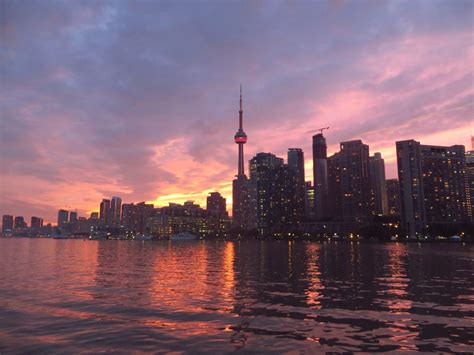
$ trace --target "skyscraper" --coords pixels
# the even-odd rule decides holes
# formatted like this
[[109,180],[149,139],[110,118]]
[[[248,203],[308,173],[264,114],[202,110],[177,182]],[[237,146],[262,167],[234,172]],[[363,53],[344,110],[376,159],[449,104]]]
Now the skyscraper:
[[242,90],[242,86],[240,89],[239,124],[239,128],[234,137],[234,141],[238,146],[238,170],[236,178],[233,181],[233,207],[232,211],[233,225],[240,228],[249,229],[250,227],[250,186],[248,178],[245,174],[244,159],[244,145],[247,141],[247,136],[243,130],[243,113]]
[[101,225],[106,226],[111,226],[111,201],[108,199],[103,199],[101,203],[100,204],[99,221]]
[[276,156],[270,153],[258,153],[255,157],[250,160],[250,179],[252,186],[252,204],[255,215],[255,223],[260,234],[265,236],[282,232],[289,232],[295,229],[299,222],[301,217],[298,213],[295,205],[297,200],[296,198],[297,180],[295,171],[287,165],[285,165],[283,159]]
[[226,209],[226,199],[218,192],[211,192],[209,196],[207,196],[206,207],[206,209],[212,216],[219,217],[227,218],[228,216]]
[[34,228],[38,229],[42,227],[43,227],[43,219],[38,217],[32,216],[31,219],[31,228],[34,229]]
[[14,217],[11,215],[3,215],[2,220],[2,234],[4,235],[8,235],[12,233],[14,228]]
[[387,180],[386,181],[387,201],[388,209],[388,215],[393,216],[401,215],[400,214],[400,190],[399,183],[397,179],[389,179]]
[[15,230],[20,229],[27,228],[27,223],[25,221],[23,216],[16,216],[14,219],[14,228]]
[[75,211],[71,211],[69,215],[69,222],[73,224],[77,221],[78,217],[78,213]]
[[116,227],[120,227],[121,215],[121,209],[122,201],[120,197],[116,197],[114,196],[111,201],[110,212],[110,222],[111,226]]
[[388,213],[387,197],[384,160],[381,155],[381,153],[377,152],[373,156],[369,157],[369,161],[370,191],[370,208],[373,215],[387,215]]
[[25,221],[23,216],[16,216],[14,219],[14,228],[15,230],[25,228],[27,227],[27,225]]
[[305,218],[309,220],[314,220],[315,216],[315,206],[314,193],[314,189],[311,183],[311,181],[306,181],[305,186]]
[[422,145],[414,140],[396,141],[398,171],[400,190],[401,212],[402,225],[410,236],[423,232],[427,225],[435,225],[441,223],[462,223],[470,220],[468,204],[465,153],[464,146],[458,145],[448,147],[440,146]]
[[58,227],[62,227],[68,222],[69,212],[69,211],[61,209],[58,212],[58,221],[57,223]]
[[145,202],[141,202],[136,204],[133,203],[129,204],[122,204],[122,225],[128,230],[140,233],[146,233],[148,220],[153,215],[154,209],[154,204],[146,204]]
[[295,212],[298,216],[298,220],[302,220],[305,210],[305,195],[306,189],[305,182],[304,159],[304,153],[302,149],[298,148],[289,148],[288,150],[287,161],[288,167],[293,170],[296,181],[296,191]]
[[369,147],[360,140],[357,140],[340,143],[340,152],[336,153],[332,156],[328,158],[328,180],[330,201],[329,205],[331,215],[333,219],[356,224],[365,223],[369,220],[369,202],[370,192],[369,169]]
[[327,149],[326,140],[322,133],[312,136],[313,162],[313,182],[315,205],[315,215],[316,219],[320,220],[327,217],[328,187]]
[[474,143],[473,146],[473,150],[466,152],[466,174],[468,189],[467,196],[469,197],[468,206],[468,212],[471,217],[471,221],[474,222]]

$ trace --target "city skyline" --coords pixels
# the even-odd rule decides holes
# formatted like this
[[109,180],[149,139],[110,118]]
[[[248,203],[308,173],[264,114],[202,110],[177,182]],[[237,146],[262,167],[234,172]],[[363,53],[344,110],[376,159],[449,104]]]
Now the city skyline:
[[[9,50],[5,87],[5,118],[2,122],[1,214],[22,215],[28,222],[31,216],[40,216],[46,222],[55,222],[58,209],[77,210],[81,216],[98,210],[98,201],[118,195],[126,202],[145,201],[160,206],[192,199],[203,206],[208,192],[219,191],[232,205],[232,182],[236,168],[235,144],[231,141],[236,127],[238,86],[243,83],[245,99],[245,129],[251,139],[246,146],[245,165],[257,152],[269,152],[284,158],[288,148],[302,148],[305,153],[305,180],[312,180],[311,135],[307,131],[326,126],[332,127],[325,133],[329,156],[338,151],[340,142],[361,139],[370,146],[370,154],[381,152],[386,165],[387,179],[396,177],[395,141],[414,139],[426,145],[464,145],[469,151],[473,110],[472,64],[474,51],[471,36],[470,2],[438,2],[439,7],[418,1],[410,6],[402,3],[374,4],[362,8],[353,3],[315,4],[311,11],[282,3],[263,3],[260,7],[247,3],[210,7],[226,19],[233,19],[234,27],[208,18],[209,7],[196,15],[192,3],[184,7],[138,3],[135,14],[129,14],[124,3],[65,6],[54,2],[40,5],[26,2],[5,4],[4,42]],[[346,21],[350,17],[376,17],[372,33],[357,38],[358,20]],[[152,24],[149,29],[140,22],[146,10],[155,11],[170,23],[163,28]],[[155,44],[155,39],[172,34],[177,25],[182,31],[176,39]],[[319,16],[322,24],[313,25],[304,12]],[[38,48],[27,35],[37,32],[42,45]],[[262,29],[258,24],[264,17],[272,24],[271,29]],[[186,57],[192,52],[197,54],[193,62]],[[215,29],[224,30],[225,36],[219,37]],[[322,20],[331,15],[331,26]],[[284,16],[290,10],[295,18]]]

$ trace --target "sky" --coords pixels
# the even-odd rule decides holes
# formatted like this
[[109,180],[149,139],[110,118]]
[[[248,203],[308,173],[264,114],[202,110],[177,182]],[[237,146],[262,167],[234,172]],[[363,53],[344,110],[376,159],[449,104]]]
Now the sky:
[[311,130],[329,126],[325,133],[329,154],[337,152],[341,141],[361,139],[370,146],[370,152],[383,152],[388,179],[396,177],[395,140],[415,139],[424,144],[450,145],[463,144],[470,150],[474,113],[474,1],[453,0],[403,1],[282,1],[188,0],[166,1],[28,1],[0,0],[0,214],[38,216],[55,224],[58,208],[77,210],[80,216],[96,211],[102,198],[121,197],[124,203],[147,201],[159,206],[193,200],[205,207],[205,197],[211,191],[220,191],[231,206],[231,182],[237,170],[237,147],[232,140],[238,126],[239,85],[243,84],[244,128],[248,136],[245,152],[246,161],[258,152],[270,152],[285,158],[288,147],[299,147],[305,151],[306,180],[312,180]]

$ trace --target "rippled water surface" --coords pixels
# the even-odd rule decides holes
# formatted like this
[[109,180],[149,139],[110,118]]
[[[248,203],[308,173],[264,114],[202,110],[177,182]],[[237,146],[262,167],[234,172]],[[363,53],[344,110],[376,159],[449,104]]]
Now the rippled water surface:
[[299,351],[416,351],[459,352],[474,351],[474,246],[458,244],[382,244],[283,242],[162,242],[11,239],[0,238],[0,352],[114,352],[148,351],[229,352],[240,350],[280,352]]

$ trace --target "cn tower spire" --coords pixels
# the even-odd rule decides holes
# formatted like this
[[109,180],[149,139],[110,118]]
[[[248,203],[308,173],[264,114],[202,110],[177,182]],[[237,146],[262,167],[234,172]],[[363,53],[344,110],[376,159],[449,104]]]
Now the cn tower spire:
[[239,130],[243,130],[243,108],[242,91],[242,85],[240,85],[240,101],[239,118]]
[[244,162],[244,151],[243,146],[247,141],[247,137],[243,129],[243,113],[242,90],[242,85],[240,85],[240,93],[239,116],[239,128],[237,132],[234,137],[235,144],[238,144],[238,172],[237,177],[245,177]]

